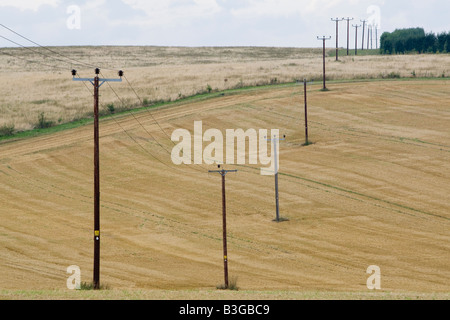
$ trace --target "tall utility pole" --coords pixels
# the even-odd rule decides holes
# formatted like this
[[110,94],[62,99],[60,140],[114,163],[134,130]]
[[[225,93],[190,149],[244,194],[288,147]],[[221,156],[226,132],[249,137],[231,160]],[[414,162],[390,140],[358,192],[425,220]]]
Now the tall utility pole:
[[[306,79],[304,79],[304,95],[305,113],[305,146],[308,146],[309,144],[309,136],[308,119],[308,105],[307,90],[307,86],[308,84]],[[309,83],[313,83],[312,81]]]
[[345,19],[343,18],[341,19],[337,18],[335,19],[331,18],[331,20],[336,22],[336,61],[338,61],[339,53],[339,22],[343,21]]
[[378,49],[378,25],[375,25],[375,31],[376,45],[376,49]]
[[305,111],[305,134],[306,140],[305,144],[306,146],[309,145],[309,141],[308,124],[308,118],[307,97],[307,81],[308,80],[304,79],[304,93]]
[[77,74],[77,70],[72,70],[73,81],[77,81],[90,82],[94,87],[94,260],[93,285],[95,290],[100,290],[100,172],[99,141],[99,88],[106,82],[122,82],[123,71],[119,71],[120,79],[99,79],[100,69],[96,67],[95,72],[96,76],[92,79],[82,78],[74,78]]
[[356,31],[355,40],[355,55],[357,55],[358,51],[358,28],[362,26],[360,25],[353,25],[351,26],[355,27]]
[[370,39],[371,29],[371,25],[368,25],[368,33],[367,46],[367,50],[369,50],[370,46]]
[[[227,174],[233,172],[237,172],[237,170],[227,170],[221,169],[223,170],[213,171],[209,171],[209,173],[219,173],[222,177],[222,203],[223,225],[223,246],[224,268],[224,273],[225,289],[228,289],[229,285],[228,274],[228,262],[227,243],[226,210],[226,195],[225,182],[225,178]],[[220,170],[220,164],[218,167],[219,167]]]
[[345,19],[343,19],[347,21],[347,57],[349,54],[349,47],[350,31],[350,21],[354,20],[354,18],[349,18],[349,17]]
[[374,25],[371,26],[371,31],[370,35],[371,41],[370,39],[371,43],[371,49],[373,49],[373,31]]
[[363,27],[362,42],[362,50],[364,50],[364,44],[365,36],[364,38],[365,34],[365,28],[366,22],[369,22],[366,20],[359,20],[363,23]]
[[325,57],[326,49],[326,41],[331,39],[331,37],[327,37],[323,36],[322,38],[318,37],[317,38],[318,40],[322,40],[323,42],[323,91],[325,91],[327,90],[326,85],[326,55]]
[[276,135],[272,138],[266,140],[273,143],[272,147],[274,151],[274,158],[275,182],[275,189],[276,209],[276,217],[275,221],[280,223],[280,217],[279,202],[279,198],[278,177],[278,173],[279,167],[278,160],[277,147],[277,143],[280,141],[284,141],[286,138],[285,134],[282,139],[276,136]]

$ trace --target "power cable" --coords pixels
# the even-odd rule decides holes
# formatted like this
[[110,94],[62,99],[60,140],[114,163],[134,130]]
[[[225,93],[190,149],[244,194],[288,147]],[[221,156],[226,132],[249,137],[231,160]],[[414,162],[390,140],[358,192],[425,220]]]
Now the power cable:
[[[66,56],[56,51],[42,45],[26,37],[6,26],[0,23],[0,26],[11,32],[37,46],[52,53],[64,58],[73,62],[78,62],[75,64],[85,65],[83,66],[88,67],[95,68],[99,66],[94,66],[85,62],[75,59]],[[109,70],[111,69],[104,68],[103,69]]]

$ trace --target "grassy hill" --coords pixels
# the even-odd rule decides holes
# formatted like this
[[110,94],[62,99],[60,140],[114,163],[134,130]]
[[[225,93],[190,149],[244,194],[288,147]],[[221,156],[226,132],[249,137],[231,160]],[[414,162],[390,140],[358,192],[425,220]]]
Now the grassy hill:
[[[106,115],[112,110],[117,112],[164,101],[174,101],[201,93],[268,84],[292,83],[299,79],[322,81],[322,49],[240,47],[208,48],[162,47],[59,47],[48,50],[41,48],[4,48],[0,50],[0,65],[2,69],[0,76],[0,134],[21,131],[27,131],[39,126],[40,119],[52,125],[65,124],[92,116],[92,85],[72,81],[71,70],[75,68],[83,78],[94,77],[94,67],[102,67],[102,76],[109,78],[117,77],[117,70],[124,69],[127,81],[121,84],[104,85],[101,90],[101,112]],[[363,55],[357,57],[341,55],[338,63],[333,57],[335,51],[330,48],[327,59],[327,79],[333,80],[398,78],[445,77],[450,74],[450,57],[446,55],[403,55],[399,56]]]

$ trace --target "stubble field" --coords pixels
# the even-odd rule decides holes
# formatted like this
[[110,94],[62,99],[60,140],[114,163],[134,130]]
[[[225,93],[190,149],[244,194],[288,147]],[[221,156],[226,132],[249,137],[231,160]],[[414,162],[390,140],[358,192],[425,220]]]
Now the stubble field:
[[[83,281],[92,281],[93,241],[93,135],[91,125],[27,139],[5,141],[0,144],[0,217],[0,298],[15,299],[337,299],[448,299],[450,274],[449,213],[450,146],[448,92],[449,80],[438,79],[329,83],[330,92],[321,92],[319,83],[309,86],[310,146],[304,146],[302,87],[294,84],[232,91],[210,98],[204,96],[159,108],[105,118],[101,123],[101,221],[102,225],[101,280],[110,289],[101,292],[66,290],[67,266],[80,266]],[[174,130],[181,128],[193,131],[194,121],[203,121],[203,129],[277,129],[288,138],[280,147],[280,211],[286,222],[275,224],[274,178],[260,175],[258,166],[226,166],[240,171],[227,177],[228,247],[230,276],[237,279],[238,292],[215,290],[216,285],[223,283],[221,196],[220,176],[207,173],[217,167],[208,165],[174,166],[169,158],[173,143],[168,138]],[[380,266],[382,291],[373,292],[367,289],[367,268],[372,265]],[[139,77],[130,73],[129,78],[134,81]]]

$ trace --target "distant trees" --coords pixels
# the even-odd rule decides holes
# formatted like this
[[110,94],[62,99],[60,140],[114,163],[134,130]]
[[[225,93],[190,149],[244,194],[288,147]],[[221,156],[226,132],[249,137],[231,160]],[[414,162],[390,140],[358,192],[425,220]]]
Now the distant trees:
[[400,54],[416,52],[419,53],[450,53],[450,32],[448,33],[443,32],[439,34],[429,33],[425,33],[424,28],[410,28],[408,29],[398,29],[391,33],[387,32],[383,33],[381,37],[381,53],[386,54]]

